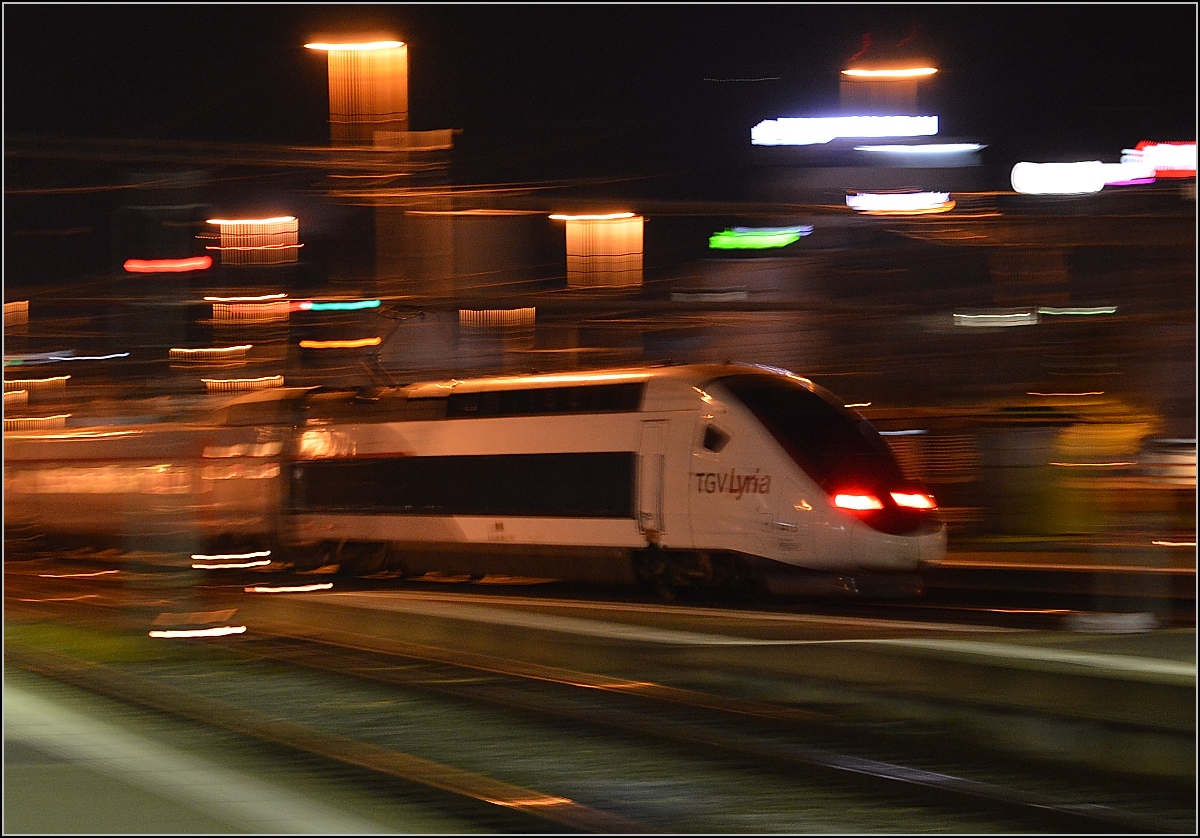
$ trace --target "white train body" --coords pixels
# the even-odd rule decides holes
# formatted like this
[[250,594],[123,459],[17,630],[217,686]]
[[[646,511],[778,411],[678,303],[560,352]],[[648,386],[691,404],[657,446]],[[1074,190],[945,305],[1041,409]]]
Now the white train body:
[[872,526],[868,515],[834,507],[830,486],[822,486],[787,450],[729,383],[776,388],[819,403],[842,436],[861,434],[863,447],[887,462],[890,485],[874,487],[877,496],[902,487],[899,472],[880,437],[809,382],[784,372],[729,364],[632,369],[416,384],[392,396],[350,407],[329,396],[328,411],[315,399],[298,431],[290,485],[291,537],[301,543],[389,545],[409,572],[440,569],[479,574],[507,569],[591,580],[629,581],[632,573],[668,584],[724,584],[733,561],[743,565],[734,575],[791,568],[845,574],[909,572],[945,554],[945,529],[925,511],[912,510],[900,531],[888,533]]
[[848,579],[913,575],[920,564],[945,555],[945,531],[922,488],[906,484],[883,440],[865,421],[810,382],[785,371],[741,365],[694,365],[430,382],[372,392],[283,389],[236,398],[208,424],[131,432],[94,429],[47,434],[6,434],[6,524],[48,531],[132,530],[135,537],[170,529],[212,549],[268,547],[302,567],[334,562],[363,573],[392,567],[414,575],[435,571],[476,575],[506,573],[604,582],[648,582],[667,588],[691,585],[722,587],[763,580],[818,574]]

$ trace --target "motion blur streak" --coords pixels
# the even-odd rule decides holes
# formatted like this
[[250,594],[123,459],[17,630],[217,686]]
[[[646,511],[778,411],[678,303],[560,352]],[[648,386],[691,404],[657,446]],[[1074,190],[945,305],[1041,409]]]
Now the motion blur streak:
[[247,626],[225,626],[216,628],[189,630],[152,630],[148,632],[149,637],[162,638],[181,638],[214,637],[225,636],[244,633]]

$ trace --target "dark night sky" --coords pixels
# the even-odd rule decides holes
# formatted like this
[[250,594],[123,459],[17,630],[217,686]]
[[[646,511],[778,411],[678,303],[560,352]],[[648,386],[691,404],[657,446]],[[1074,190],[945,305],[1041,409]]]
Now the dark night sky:
[[[988,141],[993,160],[1116,159],[1121,149],[1143,139],[1196,139],[1196,8],[1194,4],[1044,5],[536,5],[4,5],[5,134],[316,144],[328,142],[324,56],[301,47],[314,33],[353,29],[389,30],[409,44],[411,128],[461,128],[460,149],[480,177],[542,177],[715,164],[749,147],[749,128],[762,118],[826,114],[837,104],[839,71],[869,31],[876,43],[897,42],[917,28],[919,44],[941,70],[924,97],[927,111],[941,116],[942,135]],[[764,77],[778,80],[749,83],[710,79]]]

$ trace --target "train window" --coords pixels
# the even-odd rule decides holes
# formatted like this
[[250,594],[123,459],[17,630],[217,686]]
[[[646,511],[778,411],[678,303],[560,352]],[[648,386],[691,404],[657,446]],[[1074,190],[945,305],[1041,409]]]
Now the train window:
[[577,453],[334,459],[307,461],[293,467],[291,478],[291,504],[293,512],[333,512],[379,514],[450,515],[504,515],[538,517],[633,518],[634,452],[587,452]]
[[644,388],[642,382],[613,384],[493,391],[452,393],[447,400],[447,417],[452,418],[473,418],[586,413],[627,412],[639,409]]
[[709,424],[705,429],[703,440],[702,444],[704,448],[715,453],[721,451],[730,440],[730,435],[714,425]]
[[820,388],[811,389],[797,382],[767,375],[739,375],[718,380],[755,415],[803,470],[819,484],[825,487],[855,483],[869,485],[893,485],[903,481],[901,471],[888,447],[869,422],[846,410]]

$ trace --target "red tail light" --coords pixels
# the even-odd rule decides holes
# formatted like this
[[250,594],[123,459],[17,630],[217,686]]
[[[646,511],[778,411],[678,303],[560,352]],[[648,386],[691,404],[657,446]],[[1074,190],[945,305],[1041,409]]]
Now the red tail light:
[[937,509],[937,504],[935,499],[931,494],[919,492],[898,492],[894,491],[890,493],[891,497],[897,506],[914,509],[927,510]]
[[836,507],[856,511],[864,511],[879,510],[883,508],[882,502],[874,495],[867,493],[844,492],[835,494],[833,501]]

